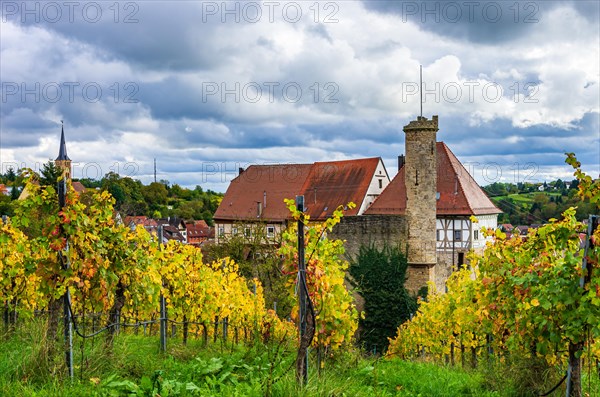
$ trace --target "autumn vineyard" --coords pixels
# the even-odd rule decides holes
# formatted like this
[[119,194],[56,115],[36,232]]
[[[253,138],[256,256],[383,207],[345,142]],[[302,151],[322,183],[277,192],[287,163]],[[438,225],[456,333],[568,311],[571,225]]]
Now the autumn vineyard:
[[[266,307],[261,281],[242,277],[235,261],[228,257],[206,262],[200,249],[173,241],[164,244],[141,228],[133,230],[115,220],[111,194],[98,191],[83,198],[69,188],[61,205],[56,187],[27,184],[30,195],[19,203],[14,216],[0,222],[0,299],[3,303],[3,339],[10,341],[16,333],[42,318],[51,374],[67,382],[69,368],[61,359],[64,355],[63,333],[72,327],[75,341],[101,338],[107,350],[126,334],[139,334],[155,341],[162,321],[171,336],[178,332],[184,345],[193,338],[206,341],[220,339],[232,344],[260,344],[274,346],[272,352],[298,349],[298,250],[295,223],[284,233],[278,252],[289,298],[296,304],[289,318],[280,318],[275,311]],[[522,391],[506,394],[496,385],[492,395],[541,395],[543,391],[575,395],[597,395],[600,372],[600,234],[596,217],[591,215],[589,225],[576,221],[574,208],[568,210],[558,219],[531,232],[525,240],[494,230],[482,231],[495,239],[482,256],[471,255],[470,265],[455,272],[447,282],[447,291],[430,290],[410,320],[401,324],[383,357],[370,357],[375,363],[397,360],[431,363],[442,366],[477,369],[493,362],[496,367],[509,366],[518,358],[556,374],[544,387],[555,386],[553,390]],[[327,233],[341,220],[342,208],[323,224],[312,223],[288,201],[292,218],[306,223],[305,239],[306,285],[310,300],[309,327],[313,327],[310,350],[318,356],[314,377],[353,351],[360,315],[345,281],[348,264],[343,258],[344,242],[327,239]],[[270,374],[261,380],[260,394],[271,395],[279,379],[293,372],[293,361],[275,360],[276,352],[263,371]],[[574,167],[581,197],[600,205],[600,182],[583,173],[574,155],[568,155],[567,162]],[[367,376],[364,381],[376,395],[409,395],[398,380],[389,390]],[[190,386],[178,395],[205,395]],[[80,368],[84,353],[73,364]],[[26,382],[22,378],[2,381],[7,382]]]

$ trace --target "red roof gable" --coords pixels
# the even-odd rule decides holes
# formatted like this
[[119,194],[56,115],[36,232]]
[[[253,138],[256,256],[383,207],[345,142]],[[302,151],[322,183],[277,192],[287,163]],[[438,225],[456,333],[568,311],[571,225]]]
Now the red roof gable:
[[[289,212],[284,203],[283,199],[294,199],[299,193],[311,169],[312,164],[288,164],[284,165],[252,165],[232,180],[213,218],[226,220],[258,219],[276,221],[283,221],[289,217]],[[259,202],[261,206],[261,214],[259,218]]]
[[[441,193],[437,204],[437,215],[474,215],[497,214],[502,212],[491,201],[456,157],[443,142],[436,142],[437,154],[437,192]],[[406,209],[406,192],[404,174],[404,167],[402,167],[396,176],[364,214],[404,214]]]
[[300,193],[305,196],[305,211],[313,220],[324,219],[331,215],[338,206],[352,202],[356,204],[355,208],[345,212],[346,216],[357,215],[381,159],[377,157],[363,159],[314,163]]

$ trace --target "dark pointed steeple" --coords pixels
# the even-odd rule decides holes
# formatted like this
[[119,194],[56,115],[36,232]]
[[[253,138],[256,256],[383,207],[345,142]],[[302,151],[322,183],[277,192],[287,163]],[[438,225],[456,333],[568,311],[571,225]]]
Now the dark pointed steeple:
[[[67,155],[67,151],[66,146],[64,134],[64,123],[61,128],[61,134],[60,147],[58,156],[55,160],[66,160],[70,161],[70,159]],[[61,122],[62,124],[62,119]]]

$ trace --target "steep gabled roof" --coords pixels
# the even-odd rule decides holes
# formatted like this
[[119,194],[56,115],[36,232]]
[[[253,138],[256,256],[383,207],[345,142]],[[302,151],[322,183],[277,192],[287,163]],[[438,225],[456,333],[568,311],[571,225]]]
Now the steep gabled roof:
[[[437,215],[474,215],[497,214],[502,212],[491,201],[456,157],[443,142],[436,142],[437,154],[437,191],[441,195],[437,201]],[[406,213],[406,191],[404,175],[404,167],[402,167],[396,176],[382,193],[365,213],[365,215],[373,214],[394,214],[401,215]]]
[[379,157],[362,159],[314,163],[300,193],[305,196],[305,210],[312,220],[324,219],[331,215],[338,206],[352,202],[356,204],[355,208],[345,212],[346,216],[357,215],[381,159]]
[[[252,165],[238,175],[230,184],[218,208],[213,217],[216,220],[246,220],[283,221],[289,218],[289,212],[284,203],[283,199],[294,199],[299,193],[311,169],[312,164],[285,164],[283,165]],[[259,202],[261,207],[259,210]]]

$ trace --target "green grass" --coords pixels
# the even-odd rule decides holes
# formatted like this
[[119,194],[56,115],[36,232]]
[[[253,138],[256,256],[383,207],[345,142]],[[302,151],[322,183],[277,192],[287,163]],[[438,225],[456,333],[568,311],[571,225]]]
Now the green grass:
[[55,360],[49,360],[40,326],[21,327],[11,335],[3,335],[0,344],[0,396],[245,396],[350,396],[363,397],[382,396],[509,396],[528,395],[517,392],[507,379],[494,383],[482,372],[439,366],[429,363],[404,361],[399,359],[376,359],[362,356],[357,350],[349,350],[328,359],[319,375],[316,362],[310,361],[308,385],[301,387],[297,385],[294,372],[295,348],[293,344],[237,344],[209,343],[206,347],[201,340],[190,340],[186,347],[177,339],[168,339],[168,353],[160,354],[158,350],[158,338],[129,335],[121,335],[116,338],[112,349],[107,349],[102,338],[97,338],[93,343],[89,340],[82,346],[77,337],[74,351],[75,361],[75,378],[72,383],[65,379],[65,370],[62,355],[58,354]]
[[561,192],[532,192],[528,193],[520,193],[498,196],[491,197],[492,200],[496,202],[500,201],[500,200],[509,198],[518,203],[523,204],[527,204],[531,205],[533,202],[534,196],[540,193],[550,196],[556,197],[561,196]]

